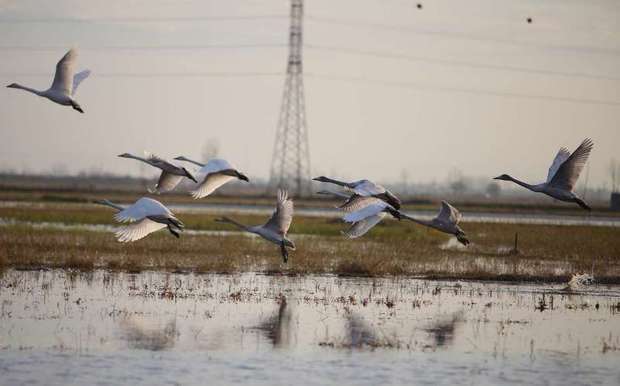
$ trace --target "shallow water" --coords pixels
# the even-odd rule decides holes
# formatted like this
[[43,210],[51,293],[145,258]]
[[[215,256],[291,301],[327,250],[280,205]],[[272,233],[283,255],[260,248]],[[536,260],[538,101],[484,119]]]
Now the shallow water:
[[63,271],[6,271],[0,280],[0,384],[239,384],[477,384],[519,383],[538,384],[619,384],[620,372],[620,286],[591,286],[576,292],[566,292],[561,285],[515,285],[496,283],[430,281],[413,279],[373,279],[320,276],[291,277],[250,274],[230,275],[204,275],[149,272],[137,274],[101,272],[80,273]]
[[[592,215],[584,211],[582,215],[530,213],[492,212],[463,212],[463,222],[503,223],[577,226],[595,226],[620,227],[620,216]],[[244,205],[222,204],[188,203],[186,204],[173,204],[169,206],[172,211],[179,215],[186,213],[200,213],[221,215],[232,214],[262,215],[269,216],[273,211],[273,205]],[[300,207],[295,209],[296,215],[314,217],[334,218],[342,216],[342,212],[335,208],[306,208]],[[0,207],[20,207],[45,208],[48,203],[19,201],[0,201]],[[407,211],[408,214],[428,221],[437,215],[437,211],[428,211]],[[64,205],[74,207],[88,205],[69,203],[55,205]]]

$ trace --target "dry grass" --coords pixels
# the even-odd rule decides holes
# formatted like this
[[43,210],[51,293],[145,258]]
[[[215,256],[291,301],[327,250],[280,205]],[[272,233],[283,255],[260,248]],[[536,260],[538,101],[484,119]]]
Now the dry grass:
[[[362,238],[355,240],[344,239],[339,233],[346,226],[338,221],[320,218],[296,217],[291,230],[299,250],[292,252],[288,266],[282,264],[277,247],[260,239],[241,235],[225,236],[183,235],[179,241],[165,232],[159,232],[143,240],[130,244],[117,243],[111,233],[76,230],[67,231],[21,225],[4,226],[0,228],[0,266],[23,268],[59,267],[86,270],[97,268],[131,271],[150,269],[187,270],[202,272],[233,272],[246,271],[279,272],[291,274],[325,273],[357,276],[420,275],[441,278],[504,280],[538,280],[567,281],[574,272],[592,272],[598,282],[620,282],[620,232],[617,228],[532,225],[466,223],[462,225],[474,243],[469,248],[462,249],[446,235],[407,222],[385,221]],[[0,217],[29,222],[60,222],[76,224],[112,224],[111,211],[95,207],[45,205],[32,208],[0,208]],[[214,222],[215,216],[188,214],[182,216],[188,228],[202,230],[232,230],[228,225]],[[252,225],[264,222],[264,216],[233,216]],[[508,255],[515,232],[519,232],[519,255]]]

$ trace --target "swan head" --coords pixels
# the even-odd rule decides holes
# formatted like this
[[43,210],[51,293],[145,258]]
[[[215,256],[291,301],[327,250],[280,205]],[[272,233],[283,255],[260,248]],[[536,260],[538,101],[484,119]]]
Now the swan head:
[[237,171],[236,172],[236,177],[241,180],[248,182],[249,182],[249,178],[245,175],[244,174]]
[[20,85],[16,83],[13,83],[6,86],[8,88],[20,88]]
[[503,174],[499,176],[492,179],[498,180],[511,181],[512,179],[513,178],[506,174]]
[[330,182],[330,181],[327,177],[323,176],[320,176],[312,179],[315,181],[324,182]]
[[196,183],[198,183],[198,182],[194,176],[185,168],[183,168],[181,169],[185,172],[185,176],[190,179]]

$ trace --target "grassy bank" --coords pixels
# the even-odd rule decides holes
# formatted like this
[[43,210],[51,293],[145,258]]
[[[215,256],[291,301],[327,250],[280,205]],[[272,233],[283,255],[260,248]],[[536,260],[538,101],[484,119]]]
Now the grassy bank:
[[[222,236],[184,234],[179,241],[163,231],[131,244],[122,244],[115,241],[112,233],[76,229],[66,230],[33,226],[45,222],[61,222],[67,224],[113,224],[110,211],[102,207],[85,207],[44,205],[35,207],[0,208],[0,218],[13,220],[17,223],[0,227],[0,264],[4,267],[27,268],[72,268],[86,270],[96,268],[133,271],[149,269],[188,270],[199,272],[235,272],[244,271],[283,272],[292,274],[321,273],[348,275],[417,275],[441,278],[566,281],[574,272],[593,272],[599,282],[620,283],[620,231],[616,228],[594,227],[471,223],[462,224],[474,244],[464,249],[447,235],[407,222],[385,221],[361,239],[347,240],[338,233],[347,226],[338,221],[311,217],[296,217],[291,228],[291,236],[296,242],[298,250],[292,253],[288,266],[282,264],[277,247],[260,239],[237,234]],[[183,214],[183,220],[190,230],[234,230],[225,224],[213,222],[216,216],[197,214]],[[265,216],[232,216],[250,225],[265,222]],[[519,233],[519,254],[510,254],[515,233]]]

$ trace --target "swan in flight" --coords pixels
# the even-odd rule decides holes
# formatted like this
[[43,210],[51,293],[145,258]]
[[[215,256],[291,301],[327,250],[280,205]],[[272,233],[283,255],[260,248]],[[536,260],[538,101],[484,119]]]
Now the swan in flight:
[[256,234],[269,241],[279,245],[284,264],[288,262],[288,254],[287,247],[293,250],[296,249],[295,244],[286,237],[293,217],[293,203],[292,199],[288,198],[288,193],[284,190],[278,190],[276,208],[270,219],[264,225],[252,226],[247,226],[227,217],[219,218],[215,221],[228,223],[232,224],[247,232]]
[[197,183],[198,182],[192,174],[185,168],[173,164],[164,159],[152,154],[145,152],[145,158],[136,156],[129,153],[120,154],[118,157],[135,159],[146,163],[162,170],[158,182],[153,190],[149,190],[150,193],[159,193],[171,191],[179,184],[183,177],[187,177]]
[[204,176],[197,189],[191,191],[192,196],[196,199],[202,198],[208,196],[220,187],[236,178],[244,181],[249,182],[248,177],[238,171],[229,164],[226,160],[220,159],[211,159],[205,164],[191,160],[183,156],[179,156],[174,159],[189,162],[201,167],[197,174]]
[[119,242],[129,242],[138,240],[143,238],[149,234],[167,227],[171,234],[178,238],[180,237],[178,232],[183,230],[184,224],[176,218],[172,212],[162,204],[154,199],[143,197],[131,205],[125,208],[121,206],[114,204],[108,200],[96,201],[97,203],[111,207],[119,211],[114,216],[115,220],[122,223],[132,223],[121,227],[115,234]]
[[587,210],[591,209],[584,200],[577,196],[573,191],[580,174],[587,161],[590,153],[593,148],[593,141],[587,137],[572,154],[565,148],[560,149],[554,159],[549,169],[546,182],[533,185],[518,180],[505,173],[493,179],[511,181],[532,191],[543,193],[561,201],[570,202],[575,202],[581,207]]
[[361,237],[376,225],[383,220],[386,214],[391,214],[394,218],[401,219],[401,213],[383,200],[375,197],[366,197],[355,194],[351,195],[342,192],[328,191],[323,190],[316,193],[321,194],[330,195],[347,200],[341,205],[337,207],[347,213],[343,218],[344,221],[351,224],[348,230],[340,232],[346,237],[351,239]]
[[461,244],[467,246],[470,242],[465,233],[458,225],[462,217],[461,213],[446,201],[441,201],[441,209],[436,217],[429,221],[415,218],[404,213],[400,213],[400,216],[404,219],[412,221],[425,226],[430,227],[442,232],[454,235]]
[[312,179],[316,181],[334,184],[341,186],[355,193],[355,195],[366,197],[373,197],[378,198],[386,202],[393,208],[397,210],[401,208],[401,201],[397,197],[384,187],[375,183],[365,179],[356,181],[350,183],[336,180],[324,176],[320,176]]
[[6,87],[11,88],[21,89],[49,99],[50,100],[61,105],[70,106],[81,113],[85,113],[74,97],[80,83],[90,75],[90,70],[84,70],[74,75],[74,69],[77,56],[77,49],[70,49],[56,65],[56,70],[52,85],[48,90],[42,91],[36,90],[16,83],[12,83]]

